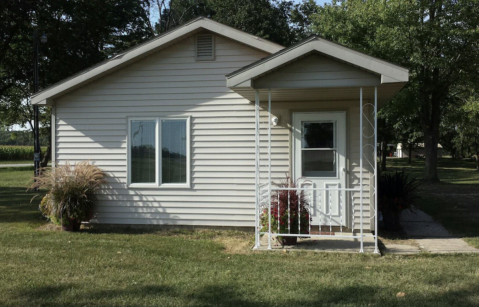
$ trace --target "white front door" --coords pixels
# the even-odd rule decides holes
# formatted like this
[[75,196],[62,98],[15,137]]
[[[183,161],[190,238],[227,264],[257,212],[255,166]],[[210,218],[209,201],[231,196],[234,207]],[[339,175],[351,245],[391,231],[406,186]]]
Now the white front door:
[[311,211],[312,225],[330,225],[335,226],[346,225],[346,196],[344,192],[340,193],[337,189],[346,187],[346,112],[309,112],[307,113],[293,113],[293,141],[294,179],[300,182],[310,180],[315,188],[328,188],[335,189],[327,192],[322,190],[313,192]]

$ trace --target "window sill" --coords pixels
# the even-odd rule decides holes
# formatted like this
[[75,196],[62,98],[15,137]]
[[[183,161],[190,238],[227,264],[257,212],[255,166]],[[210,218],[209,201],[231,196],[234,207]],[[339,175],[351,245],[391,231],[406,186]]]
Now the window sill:
[[173,184],[169,185],[169,184],[159,185],[155,185],[135,184],[129,184],[126,186],[130,189],[190,189],[191,187],[191,185],[187,184],[180,184],[182,185],[177,184]]

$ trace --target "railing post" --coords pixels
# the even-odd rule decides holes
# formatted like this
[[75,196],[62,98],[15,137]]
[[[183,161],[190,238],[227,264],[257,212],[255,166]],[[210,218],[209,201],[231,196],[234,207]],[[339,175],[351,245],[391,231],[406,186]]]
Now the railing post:
[[259,126],[260,118],[260,105],[259,92],[255,89],[255,192],[256,196],[255,201],[255,210],[256,208],[255,217],[255,244],[254,249],[259,248],[260,244],[260,233],[261,229],[260,222],[260,194],[259,196],[260,190],[259,183],[260,171],[260,167],[259,163],[260,159],[260,124]]
[[271,228],[271,174],[271,90],[268,90],[268,190],[269,196],[268,194],[269,200],[269,232],[268,249],[272,249],[271,242],[272,237]]
[[279,195],[279,191],[277,191],[277,198],[278,212],[277,210],[278,214],[278,234],[281,233],[280,228],[280,206]]
[[377,171],[377,132],[378,134],[377,127],[377,87],[375,87],[374,98],[374,195],[375,217],[375,248],[374,253],[379,254],[378,243],[378,194],[377,196],[378,189],[377,182],[378,184]]
[[360,130],[359,128],[360,134],[360,249],[359,253],[364,253],[364,249],[363,224],[363,89],[361,86],[360,91]]

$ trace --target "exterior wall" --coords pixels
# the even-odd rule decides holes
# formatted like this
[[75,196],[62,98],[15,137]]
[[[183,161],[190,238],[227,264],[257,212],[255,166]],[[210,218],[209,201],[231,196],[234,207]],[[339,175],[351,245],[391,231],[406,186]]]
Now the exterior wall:
[[[254,105],[225,86],[225,75],[266,56],[265,53],[217,35],[215,40],[216,61],[195,61],[194,46],[194,37],[190,37],[172,46],[64,96],[56,100],[55,125],[55,160],[61,164],[67,160],[74,162],[89,159],[108,173],[108,183],[100,195],[96,222],[116,224],[168,224],[226,226],[254,226]],[[140,189],[127,187],[127,135],[128,117],[179,116],[191,116],[191,189]],[[275,153],[276,158],[288,159],[287,154]]]
[[[194,50],[194,37],[189,38],[60,98],[56,102],[54,117],[55,133],[54,137],[55,149],[54,159],[57,163],[76,162],[89,159],[108,173],[108,184],[98,197],[98,214],[95,222],[115,224],[158,224],[250,227],[254,225],[255,161],[254,104],[226,87],[225,75],[268,55],[268,54],[216,35],[216,61],[195,61]],[[191,189],[127,188],[127,137],[128,117],[153,117],[158,116],[191,116]],[[359,187],[359,95],[357,101],[313,102],[273,102],[273,115],[281,117],[280,124],[272,129],[272,145],[273,181],[278,182],[290,171],[292,111],[346,110],[348,121],[348,179],[350,188]],[[267,178],[267,106],[262,102],[261,146],[262,182]],[[355,226],[359,226],[359,192],[353,197],[356,215]],[[368,192],[366,188],[363,215],[370,216]],[[370,173],[364,171],[364,184],[368,183]],[[364,219],[364,226],[368,229],[369,219]]]
[[292,88],[296,89],[301,88],[321,88],[371,86],[376,86],[380,85],[380,76],[376,75],[370,73],[347,64],[339,62],[328,57],[316,53],[309,55],[290,64],[254,81],[255,87],[264,89],[273,88]]
[[[291,166],[293,162],[292,149],[292,112],[347,111],[347,181],[348,188],[359,188],[360,172],[360,148],[359,133],[360,129],[359,106],[359,94],[357,101],[318,101],[276,102],[272,101],[272,116],[276,116],[280,118],[279,124],[276,127],[272,126],[272,178],[273,182],[279,182],[285,178],[285,174],[291,173]],[[369,199],[373,199],[372,189],[369,184],[374,184],[373,171],[367,161],[363,159],[363,183],[365,187],[363,194],[363,221],[364,229],[372,229],[374,221],[371,207],[374,203]],[[261,106],[262,110],[261,115],[261,145],[262,150],[261,159],[262,164],[261,173],[261,183],[266,183],[268,176],[267,170],[268,160],[267,154],[268,110],[267,102],[261,102]],[[354,193],[355,229],[359,229],[360,217],[360,197],[359,193]],[[364,155],[369,156],[375,154],[366,148]],[[368,133],[372,132],[363,121],[364,130]],[[369,143],[373,144],[373,140],[363,139],[364,144]],[[348,218],[352,216],[352,212],[348,211]],[[367,113],[366,108],[363,112]]]

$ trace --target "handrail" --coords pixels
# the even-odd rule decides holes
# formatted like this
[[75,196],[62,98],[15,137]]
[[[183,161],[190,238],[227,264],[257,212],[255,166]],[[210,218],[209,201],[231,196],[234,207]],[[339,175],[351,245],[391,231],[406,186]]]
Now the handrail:
[[361,190],[358,188],[273,188],[272,186],[271,190],[273,191],[277,191],[296,190],[305,190],[309,191],[313,190],[330,191],[349,191],[358,192]]

